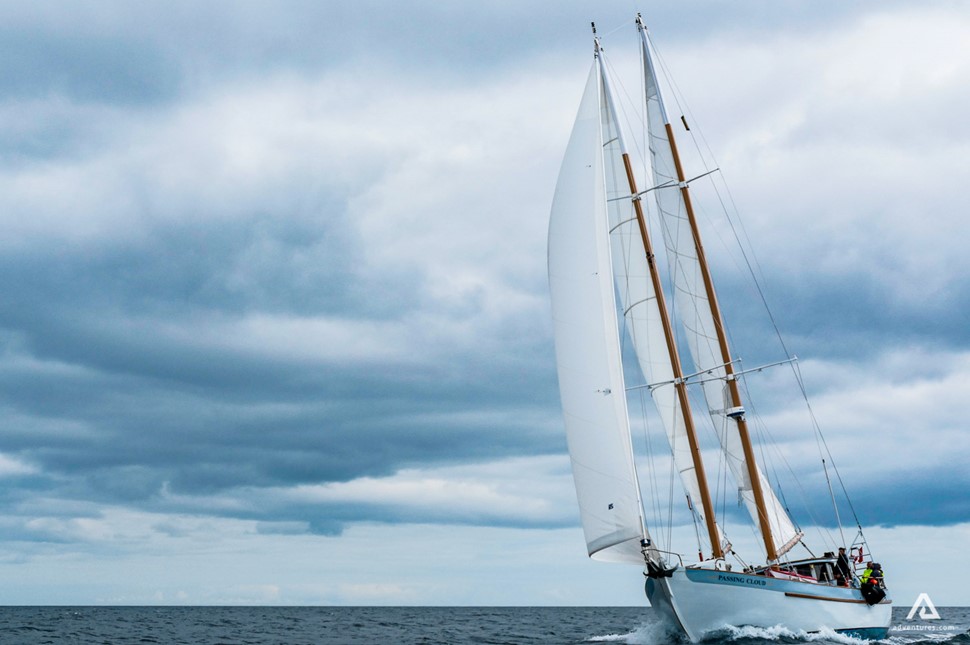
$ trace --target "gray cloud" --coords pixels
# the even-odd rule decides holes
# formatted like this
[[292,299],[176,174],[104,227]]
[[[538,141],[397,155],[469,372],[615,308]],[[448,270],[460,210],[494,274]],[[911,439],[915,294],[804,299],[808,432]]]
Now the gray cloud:
[[[497,489],[525,467],[515,459],[564,453],[543,269],[548,202],[588,54],[588,7],[434,3],[293,3],[208,4],[76,4],[72,10],[5,4],[0,113],[0,285],[0,455],[17,463],[4,477],[0,505],[12,520],[0,527],[6,540],[64,544],[87,539],[77,518],[101,518],[105,506],[139,513],[253,520],[259,535],[338,535],[350,524],[372,522],[548,528],[575,525],[575,509],[565,471],[544,470],[511,492]],[[760,114],[732,105],[723,118],[736,138],[724,141],[729,160],[754,170],[741,188],[756,198],[751,228],[768,281],[768,294],[793,350],[821,364],[810,387],[824,398],[865,378],[855,369],[901,345],[966,351],[963,249],[926,233],[911,240],[918,253],[902,253],[922,189],[882,197],[883,182],[868,186],[869,207],[844,186],[857,176],[826,184],[846,202],[817,218],[828,200],[802,181],[818,169],[819,128],[835,115],[814,104],[789,129],[770,123],[772,137],[758,139]],[[649,17],[664,40],[679,52],[723,50],[724,32],[754,41],[780,31],[788,41],[859,17],[865,9],[840,3],[752,4],[727,7],[711,2],[685,22],[680,7]],[[913,468],[897,486],[895,445],[848,482],[864,521],[943,523],[966,520],[967,507],[956,494],[932,494],[935,473]],[[728,322],[747,365],[777,360],[779,352],[762,344],[771,331],[754,295],[726,260],[717,274]],[[857,427],[842,421],[846,404],[826,406],[835,436],[861,435],[835,452],[851,466],[865,441],[876,441],[884,416]],[[831,138],[878,158],[893,121],[875,121]],[[903,495],[942,500],[935,516],[923,504],[894,510],[887,501]],[[782,418],[777,437],[782,449],[800,448],[795,425]],[[155,531],[174,538],[187,535],[183,522],[153,517]],[[934,276],[925,297],[897,287],[927,274]],[[625,12],[595,17],[604,32],[631,20]],[[405,484],[416,489],[413,503],[380,497]],[[934,212],[959,203],[957,191],[934,196]],[[493,463],[513,465],[473,477],[459,471]],[[944,270],[927,271],[926,250],[938,249]],[[787,191],[796,193],[783,217],[772,211]],[[921,148],[917,137],[901,141],[898,155]],[[462,484],[461,495],[432,497],[441,488]],[[941,158],[928,153],[923,163],[937,169]],[[940,94],[958,103],[962,95],[949,88]],[[788,102],[764,108],[787,114]],[[322,488],[299,498],[300,486]],[[766,416],[784,416],[768,403]]]

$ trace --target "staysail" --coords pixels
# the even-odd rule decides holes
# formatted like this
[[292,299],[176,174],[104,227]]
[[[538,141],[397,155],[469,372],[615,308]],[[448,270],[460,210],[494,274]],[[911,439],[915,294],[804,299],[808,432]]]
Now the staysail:
[[743,411],[734,409],[727,393],[726,372],[716,326],[697,251],[698,244],[689,221],[682,189],[687,186],[676,170],[669,130],[669,123],[654,68],[650,44],[646,31],[641,25],[650,158],[654,183],[654,193],[659,212],[677,313],[683,327],[691,356],[698,372],[704,372],[703,393],[730,470],[739,488],[739,492],[756,526],[763,527],[750,472],[757,472],[765,506],[765,517],[777,557],[794,546],[801,536],[757,465],[748,463],[739,432],[737,417]]
[[548,241],[548,266],[559,383],[569,451],[588,553],[596,559],[644,564],[639,541],[646,536],[632,448],[621,358],[608,233],[604,178],[603,135],[601,124],[601,81],[598,66],[594,61],[560,171],[551,212]]
[[[662,384],[651,388],[651,395],[664,427],[673,456],[674,464],[688,498],[688,503],[700,525],[707,524],[697,471],[682,407],[674,384],[675,376],[663,326],[663,315],[650,272],[623,159],[627,153],[609,86],[609,78],[600,57],[601,75],[603,80],[602,103],[602,130],[604,138],[604,161],[606,193],[614,277],[627,332],[647,383]],[[718,544],[723,540],[716,528]]]

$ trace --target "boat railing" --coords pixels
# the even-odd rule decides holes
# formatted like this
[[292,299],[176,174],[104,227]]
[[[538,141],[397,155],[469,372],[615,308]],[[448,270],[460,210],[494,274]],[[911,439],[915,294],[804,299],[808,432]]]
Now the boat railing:
[[[643,549],[645,557],[646,557],[648,553],[656,553],[660,554],[664,556],[673,556],[678,562],[679,566],[684,567],[682,556],[678,553],[655,548],[651,546]],[[665,564],[670,564],[669,560],[665,558]]]
[[724,557],[711,558],[713,559],[704,560],[688,566],[688,568],[698,568],[707,570],[722,571],[729,572],[733,571],[732,566]]

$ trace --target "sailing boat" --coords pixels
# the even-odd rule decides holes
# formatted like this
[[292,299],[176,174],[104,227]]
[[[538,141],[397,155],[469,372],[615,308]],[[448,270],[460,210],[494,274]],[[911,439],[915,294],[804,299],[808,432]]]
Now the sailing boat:
[[[792,550],[800,544],[813,553],[756,460],[739,382],[745,374],[732,357],[691,200],[690,184],[681,162],[654,62],[656,54],[642,19],[638,16],[650,186],[639,190],[620,122],[600,39],[594,34],[594,58],[560,172],[550,217],[548,263],[559,384],[573,474],[589,557],[598,560],[631,563],[644,568],[648,601],[694,641],[727,626],[785,627],[812,633],[827,629],[867,638],[885,638],[891,621],[891,599],[873,603],[864,598],[855,571],[864,554],[871,558],[863,536],[850,548],[851,558],[837,559],[833,551],[806,559],[793,559]],[[699,537],[697,560],[670,544],[660,545],[648,530],[633,447],[623,363],[623,337],[629,340],[666,435],[673,470],[677,471]],[[764,547],[764,553],[739,555],[726,537],[723,519],[716,516],[688,390],[692,384],[702,392],[724,462]],[[644,206],[649,198],[655,203],[668,266],[664,277],[654,252]],[[678,323],[695,371],[685,374],[678,345]],[[664,284],[674,295],[672,308],[666,302]]]

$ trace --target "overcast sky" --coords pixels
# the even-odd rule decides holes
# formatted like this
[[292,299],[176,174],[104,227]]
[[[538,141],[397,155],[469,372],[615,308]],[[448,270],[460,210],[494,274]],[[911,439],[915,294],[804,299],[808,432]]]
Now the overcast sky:
[[[558,399],[545,268],[548,213],[558,169],[592,57],[588,22],[595,19],[616,69],[636,70],[635,12],[641,9],[731,188],[780,327],[806,378],[816,414],[900,606],[927,591],[938,605],[969,605],[965,544],[970,540],[970,447],[964,418],[970,395],[970,181],[970,6],[962,2],[692,2],[659,9],[633,2],[97,2],[0,4],[0,574],[0,604],[642,604],[642,575],[634,568],[588,562],[579,525]],[[756,340],[771,331],[752,313],[761,305],[726,258],[717,278],[738,353],[753,360],[778,358]],[[778,448],[800,473],[818,465],[811,429],[787,411],[797,400],[758,403]],[[930,565],[945,560],[964,575],[937,576]],[[640,88],[635,76],[623,80],[632,95]]]

